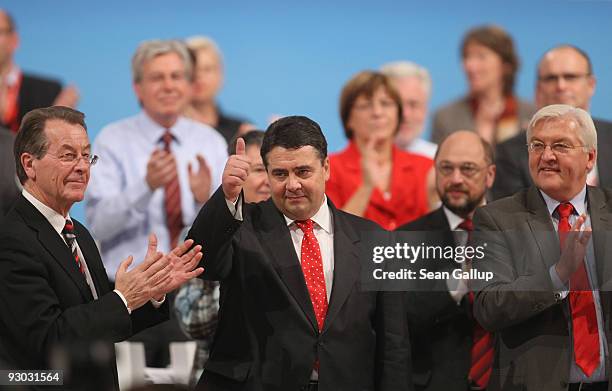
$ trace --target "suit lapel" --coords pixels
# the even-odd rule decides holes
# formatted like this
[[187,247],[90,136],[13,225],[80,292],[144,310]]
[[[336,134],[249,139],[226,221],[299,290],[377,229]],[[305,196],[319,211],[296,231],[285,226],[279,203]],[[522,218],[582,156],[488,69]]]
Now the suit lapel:
[[360,274],[360,264],[357,246],[359,239],[358,235],[330,201],[329,205],[333,220],[334,238],[334,272],[333,285],[328,310],[324,324],[323,333],[328,329],[350,294],[354,288]]
[[94,284],[94,287],[99,297],[111,290],[110,289],[108,279],[96,246],[94,242],[86,239],[89,235],[86,229],[77,221],[73,219],[78,244],[81,251]]
[[48,221],[31,203],[22,196],[17,201],[16,207],[19,212],[24,218],[24,222],[37,233],[37,237],[42,246],[46,248],[49,253],[58,263],[69,276],[78,288],[82,295],[85,301],[91,301],[92,297],[91,292],[85,280],[76,266],[75,261],[68,247]]
[[560,254],[560,245],[544,200],[536,187],[533,186],[528,189],[526,204],[529,214],[527,218],[527,222],[531,230],[531,232],[539,248],[542,262],[547,270],[558,261]]
[[612,216],[607,209],[607,202],[602,191],[597,188],[588,186],[587,190],[588,204],[593,234],[593,242],[594,254],[596,262],[597,272],[599,287],[610,290],[612,281],[612,266],[609,262],[605,262],[606,254],[611,253],[605,248],[609,242],[608,236],[612,230]]
[[310,323],[314,330],[318,330],[314,309],[308,292],[300,263],[294,248],[289,229],[283,216],[273,205],[269,200],[264,207],[262,215],[262,243],[265,245],[276,270],[280,278],[296,301]]

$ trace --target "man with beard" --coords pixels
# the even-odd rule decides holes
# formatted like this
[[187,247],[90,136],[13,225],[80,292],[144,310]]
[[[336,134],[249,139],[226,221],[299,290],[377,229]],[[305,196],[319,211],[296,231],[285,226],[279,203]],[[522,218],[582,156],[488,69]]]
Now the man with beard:
[[[493,350],[491,335],[484,332],[471,316],[472,296],[465,280],[428,280],[424,286],[407,293],[407,307],[413,357],[420,358],[413,361],[413,381],[417,390],[449,390],[484,389],[488,381]],[[436,189],[443,204],[440,208],[398,229],[398,231],[411,231],[428,232],[426,236],[435,240],[424,244],[435,246],[465,246],[472,227],[472,217],[476,208],[484,204],[486,191],[493,185],[495,174],[493,151],[489,144],[472,131],[457,131],[449,135],[440,145],[435,156]],[[458,268],[467,271],[470,267],[469,262],[437,260],[424,260],[419,266],[427,266],[429,271],[450,271]]]

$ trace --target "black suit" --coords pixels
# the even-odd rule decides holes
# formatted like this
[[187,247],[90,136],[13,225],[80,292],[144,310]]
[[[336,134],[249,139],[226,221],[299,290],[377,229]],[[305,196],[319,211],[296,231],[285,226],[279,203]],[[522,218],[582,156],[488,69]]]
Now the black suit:
[[227,207],[223,192],[220,188],[201,210],[188,236],[205,248],[204,278],[221,281],[221,296],[217,330],[199,387],[204,390],[229,390],[286,391],[299,390],[309,382],[315,358],[320,361],[319,386],[320,391],[365,390],[409,390],[409,348],[401,295],[360,290],[360,263],[358,249],[359,233],[380,229],[375,224],[338,210],[329,202],[334,234],[334,279],[328,311],[322,332],[319,331],[299,260],[284,218],[271,200],[257,204],[243,206],[243,222],[234,219]]
[[13,152],[14,136],[9,130],[0,127],[0,217],[6,214],[19,194],[19,192],[16,181],[15,168],[15,164]]
[[[526,136],[524,132],[500,144],[496,148],[496,177],[491,192],[494,200],[509,196],[519,191],[527,188],[533,184],[529,170],[528,161],[528,154]],[[612,122],[601,120],[593,119],[597,131],[598,143],[598,153],[597,162],[598,178],[600,187],[612,187]]]
[[[98,340],[108,343],[122,341],[141,329],[167,319],[167,303],[157,310],[148,304],[129,315],[120,297],[111,290],[100,256],[94,241],[87,230],[78,222],[74,221],[77,241],[92,277],[99,298],[94,300],[90,289],[76,266],[75,261],[68,247],[49,222],[28,200],[21,196],[16,202],[15,206],[0,223],[0,329],[0,360],[17,369],[35,369],[48,368],[48,357],[53,348],[61,344],[89,343]],[[115,361],[113,352],[110,363],[102,375],[114,388],[118,389]],[[94,389],[93,383],[86,389]],[[71,389],[68,385],[60,389]]]
[[24,115],[33,109],[52,106],[55,100],[63,88],[58,81],[37,76],[31,74],[23,73],[18,96],[18,113],[15,123],[7,124],[3,125],[16,130],[19,126]]
[[[406,307],[408,311],[408,318],[412,351],[413,381],[417,390],[452,390],[465,391],[468,386],[468,375],[470,368],[470,352],[473,342],[473,322],[467,297],[463,298],[459,306],[451,296],[445,280],[426,280],[427,285],[417,290],[406,292]],[[445,246],[454,246],[456,242],[443,209],[440,208],[410,223],[400,227],[397,231],[437,232],[439,235],[426,234],[431,241],[425,244]],[[453,261],[427,260],[428,271],[450,270],[462,267]]]

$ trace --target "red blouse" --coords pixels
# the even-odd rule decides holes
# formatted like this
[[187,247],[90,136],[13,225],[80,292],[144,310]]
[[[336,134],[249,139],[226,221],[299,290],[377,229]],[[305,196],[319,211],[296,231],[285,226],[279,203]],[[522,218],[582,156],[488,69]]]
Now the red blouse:
[[[369,203],[363,216],[377,223],[387,230],[392,230],[423,215],[428,212],[427,189],[427,175],[433,164],[432,160],[426,157],[405,152],[394,146],[392,153],[392,168],[390,190],[390,195],[386,199],[382,192],[377,188],[373,190]],[[326,185],[326,194],[338,208],[342,208],[362,183],[361,158],[358,148],[354,142],[350,142],[348,146],[344,151],[330,155],[330,178]]]

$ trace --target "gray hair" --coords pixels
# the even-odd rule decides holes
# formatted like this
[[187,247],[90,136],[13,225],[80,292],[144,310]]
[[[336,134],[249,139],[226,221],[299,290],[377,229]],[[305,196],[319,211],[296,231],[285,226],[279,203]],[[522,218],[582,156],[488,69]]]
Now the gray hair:
[[176,53],[180,58],[184,65],[186,78],[191,81],[193,65],[185,44],[177,40],[149,40],[141,43],[138,47],[132,59],[132,75],[134,83],[138,83],[142,80],[143,72],[143,68],[146,63],[158,56],[170,53]]
[[536,125],[541,121],[546,121],[559,118],[568,118],[574,120],[580,129],[580,137],[582,141],[587,149],[597,151],[597,134],[595,126],[589,113],[583,109],[564,104],[556,104],[552,105],[546,106],[536,112],[530,121],[526,131],[527,143],[531,138],[532,132]]
[[218,46],[215,41],[211,38],[206,36],[196,35],[198,36],[191,36],[185,40],[187,47],[193,52],[197,52],[201,50],[209,50],[215,53],[220,63],[222,63],[222,54]]
[[427,94],[430,95],[431,91],[432,83],[430,75],[426,68],[410,61],[396,61],[394,62],[387,63],[380,67],[380,72],[393,79],[397,78],[412,77],[420,80]]

